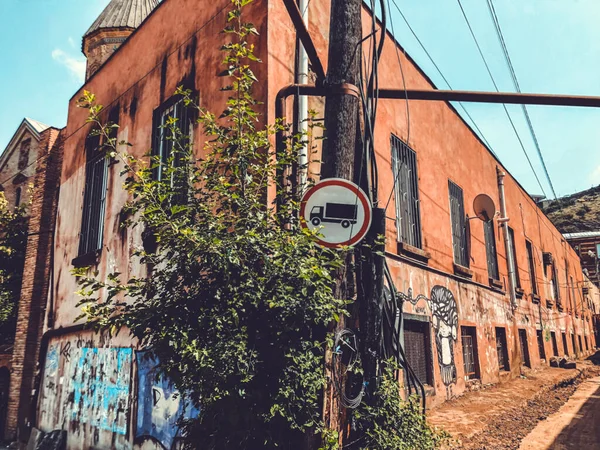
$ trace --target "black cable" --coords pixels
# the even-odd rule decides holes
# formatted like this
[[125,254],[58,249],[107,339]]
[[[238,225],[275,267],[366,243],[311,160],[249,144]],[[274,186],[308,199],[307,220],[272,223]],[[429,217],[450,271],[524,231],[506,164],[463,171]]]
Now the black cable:
[[[500,44],[502,48],[504,57],[511,75],[515,89],[521,94],[521,91],[516,74],[501,28],[493,3],[493,0],[487,0],[488,9]],[[555,199],[558,198],[550,176],[535,132],[526,105],[522,104],[521,106],[533,141],[535,146],[547,179]]]
[[[469,29],[471,35],[493,84],[497,92],[500,92],[497,84],[485,57],[468,18],[460,0],[457,0],[463,15],[465,21]],[[530,167],[543,194],[546,196],[546,194],[534,168],[532,163],[519,134],[507,108],[506,104],[502,104],[507,117],[516,136]]]

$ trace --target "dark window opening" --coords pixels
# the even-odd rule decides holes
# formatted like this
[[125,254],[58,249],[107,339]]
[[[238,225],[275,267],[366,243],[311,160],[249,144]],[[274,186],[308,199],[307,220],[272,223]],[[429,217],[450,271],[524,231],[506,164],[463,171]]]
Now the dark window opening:
[[521,289],[521,283],[518,265],[517,260],[516,246],[514,232],[513,228],[508,227],[510,242],[512,253],[512,257],[515,276],[516,288]]
[[575,286],[574,281],[572,276],[570,277],[571,285],[571,290],[572,302],[575,313],[576,312],[578,311],[577,300],[575,290]]
[[431,351],[429,323],[413,320],[404,320],[404,349],[408,363],[421,383],[426,384],[433,385],[431,365]]
[[535,263],[533,248],[531,242],[526,241],[526,247],[528,259],[529,270],[529,274],[531,282],[531,287],[533,295],[538,295],[537,282],[536,278]]
[[554,298],[558,305],[561,301],[560,291],[558,277],[558,272],[556,268],[556,266],[553,262],[552,267],[552,287],[554,295]]
[[499,280],[499,274],[497,254],[495,233],[494,220],[490,220],[484,223],[484,232],[486,251],[487,262],[488,272],[489,277],[495,280]]
[[498,358],[499,370],[505,371],[509,371],[510,369],[507,344],[506,333],[505,328],[496,328],[496,342],[497,352]]
[[566,333],[563,332],[562,335],[563,347],[564,355],[568,356],[569,354],[567,342]]
[[395,136],[391,135],[392,159],[392,166],[395,183],[396,223],[397,227],[398,241],[402,242],[417,248],[422,248],[422,241],[420,217],[420,203],[419,198],[417,164],[416,153],[405,143]]
[[539,356],[541,360],[545,360],[546,359],[546,355],[544,343],[543,331],[541,330],[536,330],[537,340],[538,346]]
[[15,196],[15,207],[17,208],[20,206],[21,202],[22,189],[23,188],[19,187],[16,189]]
[[100,136],[91,133],[86,140],[86,157],[85,180],[84,197],[82,213],[82,224],[80,236],[79,253],[80,256],[95,252],[102,248],[107,184],[108,168],[108,159],[105,151],[101,148],[100,141]]
[[557,357],[559,356],[559,354],[556,337],[556,333],[553,331],[551,331],[551,339],[552,343],[553,355]]
[[18,163],[18,170],[24,170],[28,166],[30,149],[31,147],[31,139],[29,138],[21,142]]
[[576,356],[577,352],[575,337],[575,336],[572,332],[571,337],[573,353],[573,356]]
[[589,344],[588,337],[587,334],[584,338],[585,342],[586,351],[589,351]]
[[479,378],[478,356],[477,347],[476,328],[463,326],[461,329],[461,339],[463,355],[465,377],[469,379]]
[[531,367],[531,363],[530,358],[527,337],[527,333],[525,329],[520,329],[518,330],[520,345],[522,360],[522,365],[529,367]]
[[578,335],[578,341],[580,353],[583,352],[582,338],[581,335]]
[[452,229],[453,245],[454,262],[459,265],[468,268],[470,264],[468,246],[468,236],[466,219],[464,205],[464,198],[462,189],[457,185],[451,181],[449,181],[450,212]]

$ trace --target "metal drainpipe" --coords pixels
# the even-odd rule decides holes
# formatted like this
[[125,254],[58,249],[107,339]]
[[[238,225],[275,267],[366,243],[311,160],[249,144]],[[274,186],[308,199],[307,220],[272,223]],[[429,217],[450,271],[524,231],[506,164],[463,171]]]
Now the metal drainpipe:
[[[299,150],[298,159],[298,195],[301,196],[306,186],[308,179],[308,147],[305,141]],[[308,130],[308,97],[304,95],[298,95],[298,118],[297,129],[304,139]],[[300,42],[299,45],[299,60],[296,79],[296,83],[301,84],[308,84],[309,79],[308,75],[309,71],[309,59],[304,45]],[[299,0],[299,8],[304,23],[308,29],[308,6],[309,0]]]
[[498,220],[502,227],[505,247],[508,271],[509,291],[510,298],[513,309],[517,309],[517,304],[515,290],[515,276],[514,261],[512,253],[512,248],[507,222],[511,219],[507,218],[504,185],[504,177],[507,175],[497,166],[497,176],[500,204],[500,210],[501,216]]

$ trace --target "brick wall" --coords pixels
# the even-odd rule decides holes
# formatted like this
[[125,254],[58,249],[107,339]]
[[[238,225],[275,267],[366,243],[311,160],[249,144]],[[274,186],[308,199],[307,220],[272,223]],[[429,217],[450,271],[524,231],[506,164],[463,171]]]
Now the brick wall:
[[41,134],[40,147],[40,160],[37,166],[34,181],[33,197],[30,211],[29,232],[25,261],[22,287],[18,310],[18,315],[13,356],[5,437],[11,439],[27,440],[29,432],[29,423],[35,410],[31,408],[35,378],[39,369],[38,364],[40,341],[42,337],[51,266],[51,250],[53,243],[53,232],[63,152],[62,134],[59,130],[50,128]]

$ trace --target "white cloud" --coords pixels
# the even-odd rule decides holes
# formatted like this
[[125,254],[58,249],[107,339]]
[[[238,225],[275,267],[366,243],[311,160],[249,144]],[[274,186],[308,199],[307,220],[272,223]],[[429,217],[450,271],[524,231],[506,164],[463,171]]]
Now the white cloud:
[[72,56],[62,50],[58,48],[52,51],[52,58],[60,64],[66,67],[71,74],[72,77],[79,82],[83,82],[85,78],[86,62],[83,58],[79,59]]

